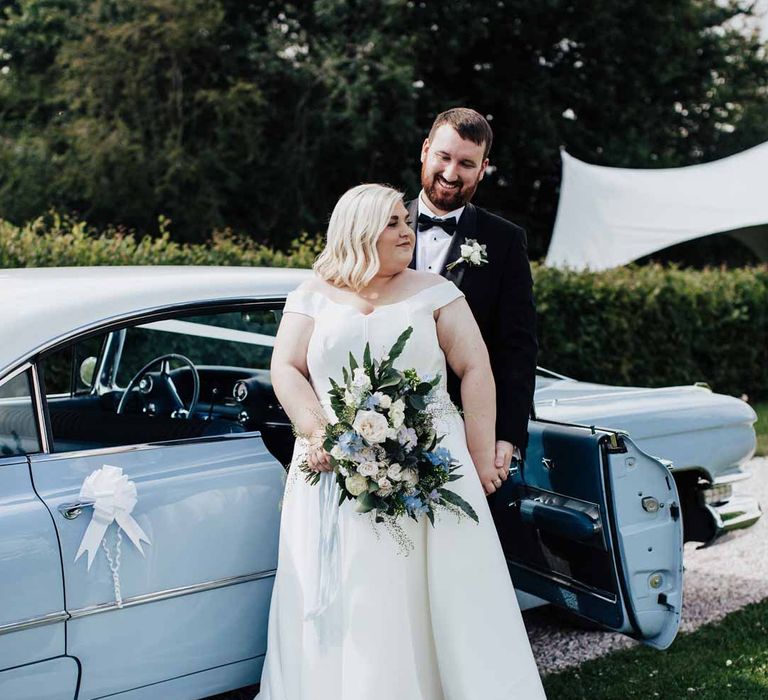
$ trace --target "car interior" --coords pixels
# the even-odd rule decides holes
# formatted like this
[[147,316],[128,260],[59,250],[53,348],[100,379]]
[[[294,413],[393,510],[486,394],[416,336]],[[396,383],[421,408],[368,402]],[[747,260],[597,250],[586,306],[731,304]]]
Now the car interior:
[[290,423],[275,397],[270,381],[269,362],[281,311],[280,307],[262,307],[228,309],[136,323],[95,335],[52,349],[43,356],[40,364],[55,453],[236,434],[260,431],[268,450],[284,465],[289,464],[294,438]]

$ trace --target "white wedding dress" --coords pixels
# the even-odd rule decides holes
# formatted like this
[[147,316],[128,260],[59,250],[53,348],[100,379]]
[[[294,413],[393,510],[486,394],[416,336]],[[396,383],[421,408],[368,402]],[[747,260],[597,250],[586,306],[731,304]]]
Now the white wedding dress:
[[[480,524],[440,510],[433,528],[426,517],[401,520],[415,548],[405,557],[390,534],[372,523],[371,514],[358,514],[349,500],[338,509],[339,583],[333,601],[320,617],[307,617],[315,601],[319,573],[320,485],[308,485],[296,466],[304,459],[304,441],[297,441],[283,499],[278,564],[269,617],[268,644],[258,700],[531,700],[545,697],[501,548],[482,487],[467,448],[463,421],[457,413],[439,418],[437,432],[446,434],[443,444],[463,466],[450,488],[474,506]],[[307,359],[312,384],[330,419],[334,417],[328,401],[329,377],[339,380],[350,351],[360,359],[367,341],[375,358],[385,354],[403,330],[412,325],[413,333],[395,366],[401,369],[413,367],[421,374],[441,373],[445,385],[446,360],[438,342],[433,312],[463,295],[452,282],[443,280],[402,301],[378,307],[367,316],[352,306],[333,301],[321,293],[299,289],[289,295],[284,312],[302,313],[315,319]]]

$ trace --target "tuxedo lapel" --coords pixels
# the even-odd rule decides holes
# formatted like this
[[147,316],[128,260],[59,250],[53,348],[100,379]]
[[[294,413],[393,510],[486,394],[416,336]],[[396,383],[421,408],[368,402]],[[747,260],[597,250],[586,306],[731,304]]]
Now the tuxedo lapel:
[[414,247],[412,259],[409,265],[410,269],[416,269],[417,259],[418,233],[417,221],[418,217],[418,197],[408,203],[407,208],[411,222],[411,227],[413,230],[415,235],[414,242]]
[[463,211],[454,234],[440,274],[453,282],[458,287],[460,287],[464,276],[467,264],[463,262],[455,266],[451,270],[447,270],[447,265],[453,262],[459,258],[461,245],[465,243],[467,238],[474,238],[476,234],[477,218],[477,210],[473,205],[468,203]]

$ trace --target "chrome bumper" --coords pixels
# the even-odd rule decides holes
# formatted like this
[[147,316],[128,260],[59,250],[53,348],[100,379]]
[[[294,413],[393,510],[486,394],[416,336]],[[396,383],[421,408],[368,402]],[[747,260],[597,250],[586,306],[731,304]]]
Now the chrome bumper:
[[753,525],[760,519],[762,512],[760,505],[754,497],[743,495],[733,495],[731,487],[731,483],[742,478],[719,481],[710,487],[701,490],[701,499],[702,505],[711,519],[713,527],[713,535],[708,541],[703,543],[699,548],[710,546],[728,534],[737,530],[747,528]]

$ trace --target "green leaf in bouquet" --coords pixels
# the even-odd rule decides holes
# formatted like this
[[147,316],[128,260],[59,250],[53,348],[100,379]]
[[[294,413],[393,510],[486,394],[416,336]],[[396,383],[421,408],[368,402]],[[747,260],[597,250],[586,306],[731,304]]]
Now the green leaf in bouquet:
[[349,364],[350,368],[354,373],[354,370],[358,368],[358,364],[354,357],[352,353],[350,351],[349,356]]
[[433,379],[431,379],[429,383],[431,387],[435,387],[440,383],[441,377],[441,373],[438,372]]
[[462,476],[461,474],[449,474],[448,478],[447,479],[448,482],[455,481],[463,477]]
[[431,508],[425,512],[430,521],[433,527],[434,525],[434,514]]
[[375,502],[373,496],[367,491],[356,497],[355,509],[357,512],[364,513],[371,511],[375,508]]
[[368,492],[371,493],[375,492],[379,487],[376,481],[371,480],[368,486]]
[[418,394],[410,394],[408,397],[408,402],[412,408],[418,411],[423,411],[426,407],[426,403],[424,397]]
[[384,388],[398,385],[402,379],[402,375],[399,371],[389,367],[387,371],[383,372],[379,382],[378,391]]
[[350,383],[350,376],[348,371],[346,367],[342,367],[342,373],[345,386],[349,387]]
[[370,347],[369,343],[366,343],[364,351],[363,360],[363,366],[366,372],[369,376],[372,368],[372,364]]
[[479,522],[478,516],[470,504],[457,494],[447,489],[441,488],[437,490],[445,501],[459,508],[473,520]]
[[413,328],[409,326],[406,330],[403,331],[389,351],[387,363],[391,366],[397,358],[401,355],[406,343],[412,334],[413,332]]
[[433,385],[429,382],[420,382],[415,389],[416,393],[422,396],[429,394],[432,389]]
[[331,437],[326,437],[324,441],[323,442],[323,448],[328,452],[330,452],[333,447],[334,447],[335,443],[334,439]]

